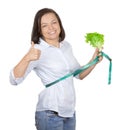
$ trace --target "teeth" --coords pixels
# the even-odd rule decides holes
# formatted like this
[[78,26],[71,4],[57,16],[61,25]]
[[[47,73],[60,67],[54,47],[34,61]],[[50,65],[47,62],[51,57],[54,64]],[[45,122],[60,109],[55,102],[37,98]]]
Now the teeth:
[[49,34],[54,34],[56,32],[52,31],[54,32],[50,32]]

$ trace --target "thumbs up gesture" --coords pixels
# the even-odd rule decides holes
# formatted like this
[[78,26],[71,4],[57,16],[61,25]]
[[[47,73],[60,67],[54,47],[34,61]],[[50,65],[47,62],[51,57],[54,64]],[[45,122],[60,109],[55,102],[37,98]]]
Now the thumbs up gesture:
[[27,54],[26,53],[27,57],[27,60],[30,61],[34,61],[39,59],[41,52],[39,49],[34,48],[34,44],[35,45],[33,41],[31,43],[31,47]]

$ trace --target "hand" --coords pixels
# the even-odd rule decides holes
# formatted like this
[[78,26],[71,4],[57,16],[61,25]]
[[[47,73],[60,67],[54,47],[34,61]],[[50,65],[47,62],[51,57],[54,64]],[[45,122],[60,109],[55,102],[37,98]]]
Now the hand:
[[98,63],[102,61],[103,57],[101,54],[101,52],[103,48],[100,49],[100,50],[97,48],[96,48],[92,58],[93,61],[98,55],[99,59],[98,57],[99,61]]
[[41,52],[39,49],[35,49],[34,46],[35,45],[33,41],[32,41],[30,50],[29,51],[26,55],[27,62],[28,61],[34,61],[39,59]]

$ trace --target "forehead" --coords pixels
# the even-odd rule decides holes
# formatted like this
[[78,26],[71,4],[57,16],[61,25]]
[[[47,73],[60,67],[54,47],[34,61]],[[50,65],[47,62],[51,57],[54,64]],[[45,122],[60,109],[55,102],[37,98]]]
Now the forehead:
[[41,23],[45,23],[44,22],[46,23],[49,22],[53,20],[57,20],[57,18],[55,14],[53,13],[46,13],[48,14],[44,14],[41,19]]

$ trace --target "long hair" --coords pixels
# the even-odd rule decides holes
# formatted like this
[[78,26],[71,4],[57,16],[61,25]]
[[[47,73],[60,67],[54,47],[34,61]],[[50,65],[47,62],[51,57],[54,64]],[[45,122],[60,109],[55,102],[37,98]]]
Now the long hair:
[[58,20],[60,27],[61,31],[59,37],[59,42],[63,41],[65,37],[65,33],[61,20],[59,16],[53,9],[48,8],[44,8],[40,10],[36,13],[34,20],[32,31],[31,38],[31,42],[32,40],[35,44],[39,44],[39,38],[43,38],[41,28],[41,20],[42,16],[48,13],[54,13],[56,17]]

